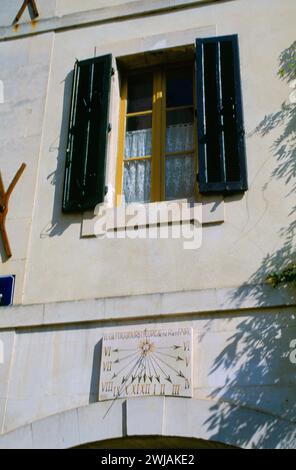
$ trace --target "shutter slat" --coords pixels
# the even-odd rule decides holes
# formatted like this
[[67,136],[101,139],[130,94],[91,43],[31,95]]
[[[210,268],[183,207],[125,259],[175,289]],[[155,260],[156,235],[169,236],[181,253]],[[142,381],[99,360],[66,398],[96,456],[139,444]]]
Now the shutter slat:
[[237,108],[235,92],[235,84],[234,73],[233,56],[232,43],[228,42],[221,43],[221,72],[223,113],[224,137],[225,153],[228,157],[226,160],[226,181],[236,181],[240,179],[240,171],[239,156],[238,139],[236,138],[237,128],[236,122],[237,120],[236,110]]
[[221,61],[221,45],[219,41],[216,45],[216,75],[217,89],[218,101],[217,105],[218,111],[218,123],[219,145],[219,149],[220,171],[220,181],[226,182],[226,160],[225,137],[225,132],[223,110],[223,83],[221,69],[222,68]]
[[196,44],[197,89],[198,137],[199,179],[199,189],[201,193],[229,193],[247,190],[247,183],[243,119],[238,46],[238,40],[237,35],[220,37],[197,39]]
[[[206,181],[211,182],[217,182],[221,180],[221,175],[222,171],[221,166],[220,124],[219,105],[219,93],[218,58],[217,44],[214,43],[204,44],[204,67],[205,117],[205,143],[206,163],[207,171],[206,176]],[[209,163],[209,155],[213,156],[212,157]]]
[[71,111],[70,116],[64,188],[63,205],[63,212],[80,212],[88,210],[93,210],[96,205],[104,200],[106,155],[107,142],[109,101],[111,78],[111,66],[112,60],[111,55],[107,55],[75,63],[73,81]]

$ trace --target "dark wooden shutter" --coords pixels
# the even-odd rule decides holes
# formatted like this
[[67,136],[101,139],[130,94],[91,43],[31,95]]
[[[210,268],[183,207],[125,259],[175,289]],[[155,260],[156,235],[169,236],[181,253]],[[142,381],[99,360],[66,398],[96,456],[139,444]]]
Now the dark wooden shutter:
[[247,180],[241,88],[238,41],[237,35],[226,36],[201,39],[196,40],[197,113],[198,131],[198,152],[199,168],[198,173],[199,189],[201,193],[232,193],[247,190]]
[[82,61],[77,61],[74,68],[72,95],[66,161],[62,212],[79,212],[89,210],[93,210],[96,205],[104,200],[105,186],[105,175],[106,153],[108,130],[108,114],[111,77],[111,66],[112,60],[111,55],[104,56]]

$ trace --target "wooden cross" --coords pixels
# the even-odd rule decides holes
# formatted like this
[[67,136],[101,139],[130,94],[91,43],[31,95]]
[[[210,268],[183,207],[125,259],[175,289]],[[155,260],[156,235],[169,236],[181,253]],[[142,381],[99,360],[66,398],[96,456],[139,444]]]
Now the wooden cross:
[[15,175],[6,192],[5,191],[1,173],[0,171],[0,230],[2,237],[3,243],[7,258],[11,258],[12,254],[5,225],[6,218],[8,211],[8,204],[11,194],[22,174],[26,167],[26,163],[22,163],[19,169]]
[[34,19],[39,16],[39,13],[36,5],[35,0],[24,0],[23,4],[16,16],[13,22],[13,24],[17,23],[20,19],[23,13],[26,8],[27,7],[31,6],[34,17]]

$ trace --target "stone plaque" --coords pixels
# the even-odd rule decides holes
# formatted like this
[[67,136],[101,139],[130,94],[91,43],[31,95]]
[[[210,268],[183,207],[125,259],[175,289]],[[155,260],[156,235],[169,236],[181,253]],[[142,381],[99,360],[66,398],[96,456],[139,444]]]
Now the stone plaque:
[[100,377],[99,400],[109,400],[121,397],[158,396],[192,397],[192,328],[169,328],[165,329],[147,328],[148,329],[110,331],[103,336]]

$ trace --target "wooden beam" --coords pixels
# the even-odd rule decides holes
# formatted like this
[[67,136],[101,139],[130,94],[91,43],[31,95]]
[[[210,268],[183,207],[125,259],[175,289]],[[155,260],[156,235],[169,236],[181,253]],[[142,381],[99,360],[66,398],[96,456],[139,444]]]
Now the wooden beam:
[[1,173],[0,171],[0,231],[2,238],[3,244],[6,254],[7,258],[11,258],[12,254],[8,237],[5,224],[8,211],[8,205],[11,194],[26,167],[26,163],[22,163],[19,169],[15,175],[6,192],[4,186]]
[[7,193],[6,191],[7,203],[8,201],[10,196],[17,183],[26,167],[26,164],[24,163],[22,163],[19,169],[13,179],[8,188]]
[[26,8],[27,7],[31,6],[33,12],[34,18],[34,19],[39,16],[39,13],[36,4],[35,0],[24,0],[24,1],[13,22],[13,24],[17,23],[20,19],[24,12]]

